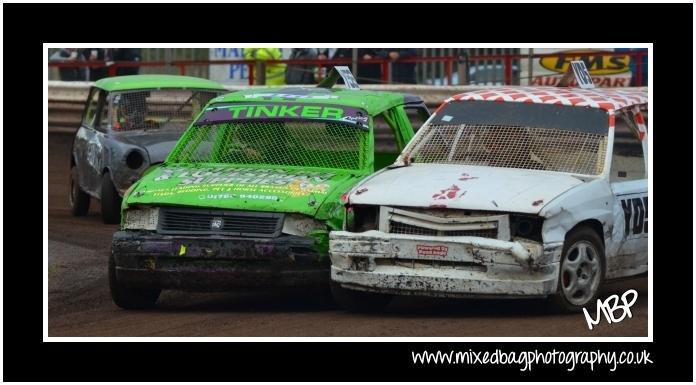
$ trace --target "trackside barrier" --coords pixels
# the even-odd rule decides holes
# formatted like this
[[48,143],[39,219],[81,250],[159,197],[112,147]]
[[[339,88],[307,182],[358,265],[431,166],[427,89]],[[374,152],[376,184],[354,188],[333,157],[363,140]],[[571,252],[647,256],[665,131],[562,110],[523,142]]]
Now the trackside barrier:
[[[136,62],[70,61],[49,61],[49,67],[66,68],[108,68],[108,76],[116,76],[119,68],[143,67],[148,68],[162,68],[177,67],[180,75],[186,75],[188,67],[237,64],[246,65],[249,74],[248,85],[254,85],[256,80],[256,73],[267,65],[278,64],[309,65],[319,67],[317,82],[321,80],[322,69],[332,67],[336,65],[352,65],[352,58],[323,60],[315,59],[310,60],[304,59],[259,61],[253,60],[188,60]],[[395,62],[388,59],[380,58],[365,60],[358,60],[356,64],[378,64],[381,68],[381,79],[369,79],[384,84],[390,84],[393,72],[392,65],[396,63],[427,63],[432,62],[444,64],[444,77],[447,85],[453,85],[453,74],[455,65],[471,65],[484,66],[489,65],[477,63],[501,63],[503,75],[502,84],[507,85],[514,85],[515,81],[514,75],[516,63],[522,60],[549,58],[566,58],[573,55],[569,52],[561,54],[557,53],[549,54],[513,54],[491,55],[451,56],[413,57],[399,60]],[[617,57],[629,56],[634,60],[636,73],[635,80],[636,86],[642,86],[644,82],[642,69],[644,57],[648,54],[640,51],[629,52],[584,51],[576,54],[594,58]],[[358,83],[361,78],[358,72]],[[459,82],[467,82],[460,78]]]

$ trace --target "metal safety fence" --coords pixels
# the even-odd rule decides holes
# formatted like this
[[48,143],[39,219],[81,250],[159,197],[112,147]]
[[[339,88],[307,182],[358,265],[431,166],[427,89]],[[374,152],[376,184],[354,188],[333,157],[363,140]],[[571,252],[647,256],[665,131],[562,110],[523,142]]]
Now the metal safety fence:
[[[106,69],[106,76],[116,76],[120,69],[136,68],[142,73],[164,73],[208,77],[212,67],[236,65],[245,67],[248,85],[266,85],[265,76],[267,66],[292,66],[294,71],[301,67],[314,73],[316,82],[320,81],[328,68],[338,65],[350,66],[358,82],[385,84],[401,84],[394,79],[395,66],[410,64],[415,67],[415,82],[419,84],[440,85],[555,85],[567,70],[571,60],[584,60],[597,85],[604,87],[646,86],[647,51],[623,51],[619,52],[578,50],[555,53],[522,53],[512,50],[488,53],[484,50],[447,50],[421,52],[428,55],[392,60],[385,58],[359,59],[343,58],[337,59],[233,60],[188,59],[172,59],[164,58],[157,60],[107,62],[103,61],[51,61],[47,64],[52,68],[65,69],[75,68]],[[366,66],[374,66],[369,74],[378,74],[378,78],[360,73]],[[447,54],[443,56],[432,56],[441,53]]]

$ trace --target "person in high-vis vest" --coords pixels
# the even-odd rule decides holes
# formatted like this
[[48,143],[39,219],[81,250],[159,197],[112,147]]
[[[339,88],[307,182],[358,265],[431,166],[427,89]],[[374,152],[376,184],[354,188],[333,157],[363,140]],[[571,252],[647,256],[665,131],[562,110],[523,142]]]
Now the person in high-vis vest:
[[[283,60],[281,48],[244,48],[243,52],[245,60]],[[266,64],[265,75],[265,85],[285,85],[285,76],[286,64],[282,63],[277,63],[275,64]]]

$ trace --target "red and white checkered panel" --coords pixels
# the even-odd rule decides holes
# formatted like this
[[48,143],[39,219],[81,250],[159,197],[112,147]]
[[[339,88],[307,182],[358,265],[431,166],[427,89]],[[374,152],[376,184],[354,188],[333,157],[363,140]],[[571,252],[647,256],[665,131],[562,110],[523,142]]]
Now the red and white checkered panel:
[[647,135],[647,126],[645,120],[639,107],[640,106],[634,106],[632,109],[634,113],[636,118],[636,122],[638,127],[640,136],[640,140],[644,140],[646,135]]
[[614,111],[627,107],[647,103],[648,99],[647,91],[639,90],[583,89],[576,88],[532,87],[501,87],[467,92],[453,96],[446,101],[461,100],[472,100],[550,104],[554,104],[574,106],[585,106],[593,108],[598,108],[608,111]]

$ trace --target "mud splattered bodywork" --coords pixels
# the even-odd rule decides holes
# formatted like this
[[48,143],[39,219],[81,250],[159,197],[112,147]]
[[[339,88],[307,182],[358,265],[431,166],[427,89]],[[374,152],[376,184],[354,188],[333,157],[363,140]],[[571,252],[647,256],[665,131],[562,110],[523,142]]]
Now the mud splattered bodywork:
[[248,287],[263,287],[325,285],[330,280],[323,263],[318,260],[313,239],[301,236],[285,235],[276,238],[244,237],[203,237],[121,231],[114,233],[112,249],[118,269],[119,281],[134,287],[171,288],[205,291],[218,291]]
[[[592,232],[603,242],[602,277],[607,280],[647,272],[647,130],[638,106],[647,104],[646,93],[596,90],[574,90],[543,88],[504,88],[477,91],[456,96],[445,102],[419,131],[394,165],[362,181],[347,196],[347,217],[343,231],[332,232],[330,238],[332,280],[346,289],[384,293],[438,296],[485,296],[542,297],[555,294],[568,282],[568,269],[563,263],[567,237],[582,228]],[[588,274],[583,265],[576,270],[580,280]]]
[[330,277],[328,251],[329,231],[341,229],[345,215],[340,196],[375,169],[374,118],[384,115],[399,143],[406,143],[414,134],[404,108],[411,105],[429,114],[422,101],[394,93],[316,88],[277,88],[240,91],[214,99],[183,135],[163,164],[151,170],[125,195],[123,206],[123,224],[112,240],[117,284],[132,287],[177,288],[205,291],[227,290],[238,287],[305,286],[328,285]]

